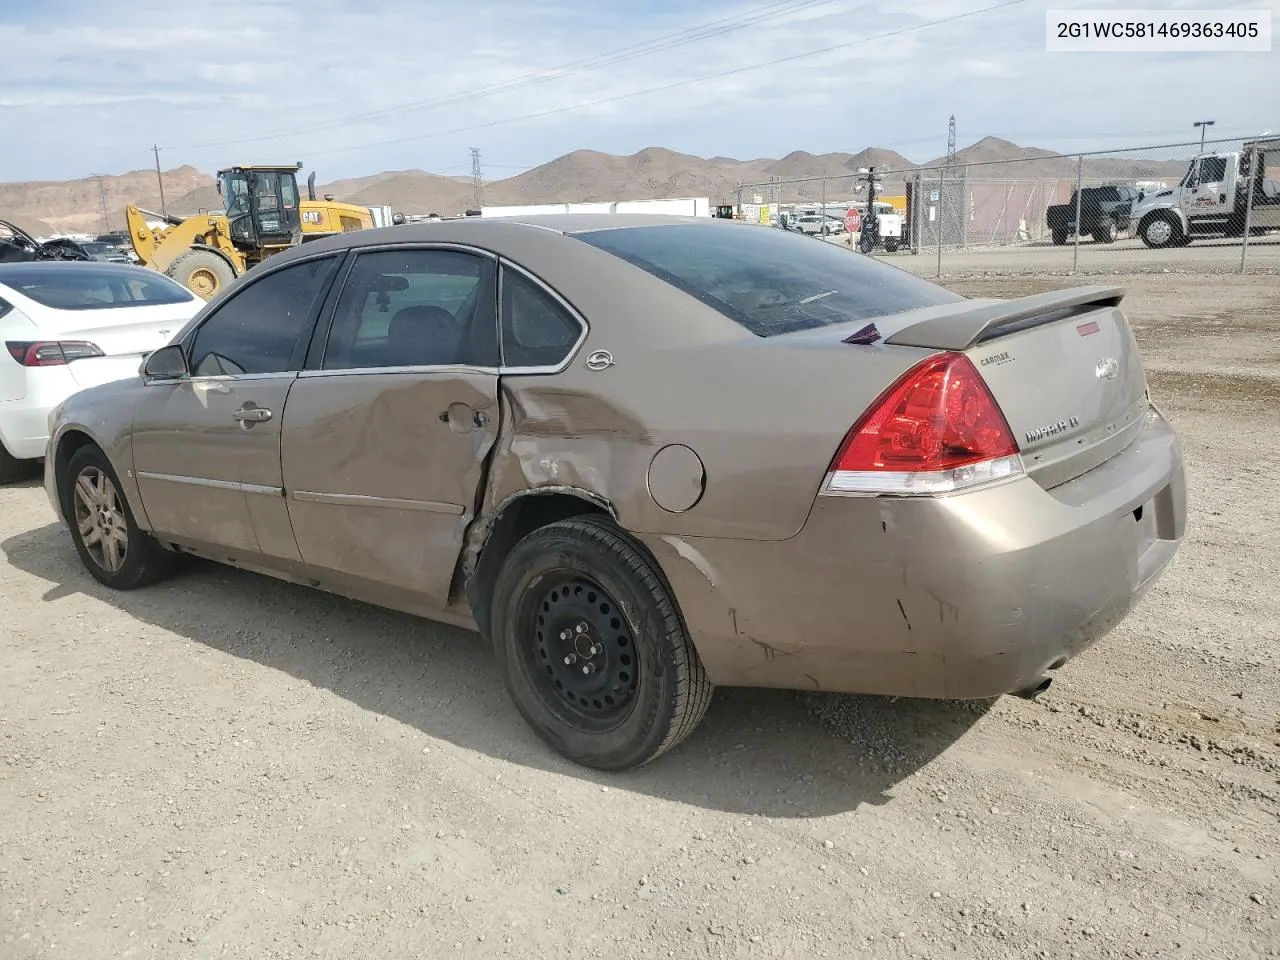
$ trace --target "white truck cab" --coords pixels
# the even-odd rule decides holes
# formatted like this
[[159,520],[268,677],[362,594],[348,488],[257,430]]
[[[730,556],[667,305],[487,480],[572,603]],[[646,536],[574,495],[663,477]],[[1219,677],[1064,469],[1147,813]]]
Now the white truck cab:
[[[1261,233],[1280,229],[1280,138],[1246,142],[1240,151],[1205,154],[1194,157],[1178,186],[1146,194],[1132,210],[1132,221],[1136,223],[1138,235],[1148,247],[1157,248],[1183,245],[1196,238],[1214,238],[1242,236],[1246,227],[1246,213],[1250,233]],[[1254,170],[1250,179],[1250,163]]]

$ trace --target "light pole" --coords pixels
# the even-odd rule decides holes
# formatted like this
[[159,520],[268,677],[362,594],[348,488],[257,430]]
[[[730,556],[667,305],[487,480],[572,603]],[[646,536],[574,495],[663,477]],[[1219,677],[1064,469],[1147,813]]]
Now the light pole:
[[1200,129],[1200,153],[1204,153],[1204,146],[1206,127],[1214,125],[1215,121],[1213,120],[1209,120],[1207,121],[1197,121],[1193,123],[1193,126]]

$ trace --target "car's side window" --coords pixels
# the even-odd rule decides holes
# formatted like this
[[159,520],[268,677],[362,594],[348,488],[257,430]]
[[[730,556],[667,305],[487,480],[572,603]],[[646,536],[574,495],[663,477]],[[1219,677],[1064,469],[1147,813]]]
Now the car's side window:
[[497,339],[494,312],[494,268],[491,259],[455,250],[406,249],[373,251],[359,254],[347,277],[334,314],[322,360],[323,369],[348,369],[459,364],[497,366]]
[[582,328],[578,320],[540,286],[518,271],[504,268],[502,284],[501,322],[503,365],[510,367],[551,367],[559,365],[568,355],[580,337]]
[[197,330],[188,362],[193,376],[209,376],[274,373],[288,371],[300,336],[310,333],[310,321],[318,299],[323,296],[341,258],[336,255],[293,264],[250,282],[207,318]]

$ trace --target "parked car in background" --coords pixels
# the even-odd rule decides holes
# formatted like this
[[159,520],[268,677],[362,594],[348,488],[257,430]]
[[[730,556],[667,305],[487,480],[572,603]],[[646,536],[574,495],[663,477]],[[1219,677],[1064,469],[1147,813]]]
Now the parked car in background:
[[838,234],[844,232],[845,226],[843,219],[828,215],[812,214],[810,215],[802,215],[794,220],[794,228],[800,232],[810,235],[820,235],[824,236]]
[[14,223],[0,219],[0,264],[14,262],[31,262],[41,260],[91,260],[90,255],[75,241],[68,238],[56,238],[45,241],[41,241]]
[[273,256],[208,305],[132,377],[75,393],[52,413],[44,484],[88,572],[110,588],[132,589],[161,578],[185,552],[478,630],[490,640],[510,695],[535,732],[573,761],[606,770],[636,767],[677,744],[699,724],[716,683],[959,699],[1039,692],[1052,672],[1113,628],[1163,571],[1185,534],[1182,452],[1174,428],[1149,401],[1139,352],[1116,287],[1077,287],[1006,302],[968,300],[889,265],[787,232],[714,218],[575,214],[407,225],[331,236]]
[[203,303],[175,282],[141,267],[92,262],[0,263],[0,441],[0,484],[21,478],[27,462],[43,457],[48,434],[49,410],[78,389],[123,376],[135,375],[145,355],[163,344],[192,317]]
[[1089,236],[1097,243],[1113,243],[1120,233],[1127,232],[1131,226],[1131,216],[1134,205],[1139,201],[1141,194],[1137,188],[1126,185],[1106,185],[1084,188],[1079,191],[1080,225],[1077,230],[1076,217],[1077,194],[1073,189],[1068,203],[1049,206],[1046,211],[1046,222],[1054,245],[1064,245],[1072,235]]
[[104,262],[129,263],[133,261],[116,244],[95,240],[79,242],[81,246],[94,261]]

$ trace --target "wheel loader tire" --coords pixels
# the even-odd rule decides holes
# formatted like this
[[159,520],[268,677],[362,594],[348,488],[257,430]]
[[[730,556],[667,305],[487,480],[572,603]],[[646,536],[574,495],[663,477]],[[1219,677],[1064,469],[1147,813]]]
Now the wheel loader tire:
[[170,277],[204,300],[209,301],[233,282],[235,278],[234,270],[225,260],[211,251],[194,249],[175,260],[165,272]]

